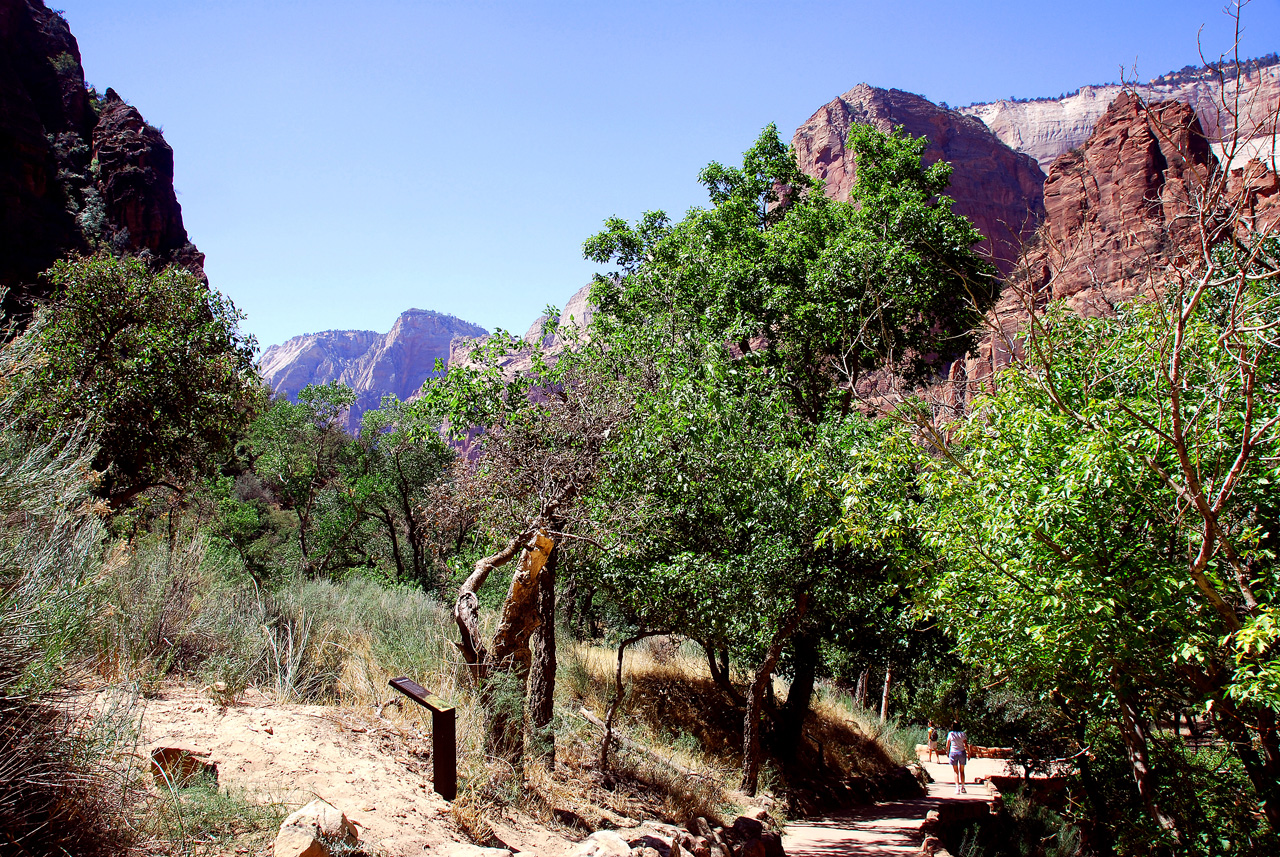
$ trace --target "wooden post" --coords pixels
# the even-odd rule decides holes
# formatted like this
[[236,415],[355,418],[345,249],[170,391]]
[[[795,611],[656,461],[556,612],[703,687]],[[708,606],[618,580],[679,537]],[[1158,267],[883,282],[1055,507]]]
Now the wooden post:
[[456,709],[405,676],[390,680],[389,685],[432,712],[432,753],[434,790],[447,800],[453,801],[457,795],[456,727]]

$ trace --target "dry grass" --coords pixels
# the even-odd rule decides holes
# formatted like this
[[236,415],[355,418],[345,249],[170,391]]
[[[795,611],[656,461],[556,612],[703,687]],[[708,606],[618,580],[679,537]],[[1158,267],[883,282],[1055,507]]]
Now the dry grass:
[[[621,732],[662,756],[701,775],[693,779],[642,757],[631,756],[623,763],[631,774],[667,795],[667,814],[679,821],[698,815],[736,812],[742,796],[735,791],[741,761],[742,709],[733,705],[711,679],[702,650],[688,643],[675,647],[668,638],[656,638],[655,642],[628,651],[624,666],[625,695],[619,709]],[[807,813],[845,807],[889,794],[915,740],[913,733],[855,707],[848,696],[829,686],[820,686],[804,729],[804,739],[797,753],[781,758],[770,756],[767,739],[762,788],[784,795],[792,813]],[[617,650],[578,645],[567,647],[562,686],[566,706],[582,704],[602,716],[612,696]],[[784,701],[788,688],[786,682],[775,678],[775,697]]]
[[[669,638],[652,638],[628,650],[618,731],[652,752],[617,751],[608,775],[598,769],[600,734],[577,714],[584,706],[602,717],[612,696],[616,650],[561,641],[556,721],[557,766],[550,771],[533,760],[520,772],[484,755],[484,719],[460,655],[452,642],[456,632],[450,609],[423,592],[354,578],[345,581],[297,580],[268,595],[230,566],[234,562],[195,534],[167,545],[151,544],[113,564],[110,590],[116,603],[99,632],[99,662],[103,674],[150,684],[169,676],[196,681],[230,704],[250,685],[286,701],[346,706],[418,730],[429,730],[426,713],[388,688],[389,679],[405,674],[457,707],[461,791],[452,812],[459,829],[480,845],[497,841],[493,822],[506,812],[524,813],[552,826],[596,829],[626,817],[656,817],[679,824],[698,816],[730,821],[745,800],[738,792],[742,713],[712,681],[701,648]],[[829,689],[817,695],[798,759],[766,759],[761,786],[788,798],[793,812],[844,806],[876,796],[875,782],[899,764],[894,733]],[[491,633],[495,615],[481,614],[486,634]],[[775,696],[785,699],[786,683],[775,681]]]

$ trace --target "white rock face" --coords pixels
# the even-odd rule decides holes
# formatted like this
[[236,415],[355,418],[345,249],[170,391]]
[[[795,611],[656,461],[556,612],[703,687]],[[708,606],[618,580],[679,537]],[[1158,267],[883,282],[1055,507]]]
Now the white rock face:
[[[1275,160],[1275,114],[1280,101],[1280,64],[1243,73],[1239,87],[1229,74],[1225,86],[1208,71],[1201,76],[1167,75],[1133,88],[1146,100],[1177,100],[1194,106],[1209,139],[1216,141],[1229,137],[1238,126],[1241,140],[1250,141],[1249,156]],[[1003,100],[959,108],[959,112],[981,119],[1004,143],[1035,158],[1046,172],[1056,157],[1085,143],[1098,120],[1124,88],[1118,85],[1084,86],[1079,91],[1063,98],[1022,101]]]

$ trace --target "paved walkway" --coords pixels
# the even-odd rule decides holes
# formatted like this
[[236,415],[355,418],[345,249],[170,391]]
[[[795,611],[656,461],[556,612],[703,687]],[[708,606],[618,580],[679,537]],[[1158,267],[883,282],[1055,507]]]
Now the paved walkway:
[[975,758],[966,768],[966,779],[983,778],[984,784],[969,783],[966,794],[954,794],[954,773],[948,764],[923,763],[933,780],[925,797],[882,803],[824,819],[812,819],[789,824],[784,835],[784,848],[788,857],[885,857],[917,854],[921,843],[920,826],[928,812],[945,804],[977,804],[990,800],[991,794],[985,784],[986,777],[1005,772],[1005,760]]

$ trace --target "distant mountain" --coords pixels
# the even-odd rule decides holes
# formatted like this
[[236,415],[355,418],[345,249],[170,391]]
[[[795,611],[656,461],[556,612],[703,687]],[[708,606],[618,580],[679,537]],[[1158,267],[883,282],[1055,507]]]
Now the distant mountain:
[[0,285],[9,289],[5,308],[12,311],[22,299],[44,294],[37,275],[69,252],[103,247],[117,253],[135,255],[161,263],[179,263],[202,275],[203,255],[189,242],[173,186],[174,154],[160,132],[109,88],[103,96],[86,86],[78,45],[65,20],[38,0],[0,0]]
[[[1274,117],[1280,98],[1280,57],[1275,54],[1240,63],[1240,92],[1236,93],[1236,66],[1187,67],[1133,88],[1145,100],[1177,101],[1194,107],[1207,137],[1216,143],[1240,128],[1242,138],[1257,141],[1246,151],[1249,158],[1259,154],[1262,143],[1273,157],[1274,140],[1267,117]],[[961,113],[980,119],[1006,144],[1037,159],[1046,172],[1057,157],[1086,143],[1097,122],[1125,87],[1116,84],[1083,87],[1059,98],[1001,100],[958,108]],[[1222,104],[1234,104],[1238,94],[1240,109],[1224,110]],[[1230,113],[1239,112],[1238,123]],[[1222,156],[1220,145],[1214,154]]]
[[348,417],[348,429],[357,431],[364,411],[378,408],[383,396],[393,394],[403,400],[414,398],[428,378],[434,376],[436,359],[450,361],[451,350],[458,342],[485,336],[488,332],[482,327],[451,316],[428,310],[410,309],[399,316],[388,333],[356,330],[330,331],[301,335],[265,350],[260,362],[261,375],[275,392],[294,400],[305,386],[336,381],[353,388],[358,398]]

